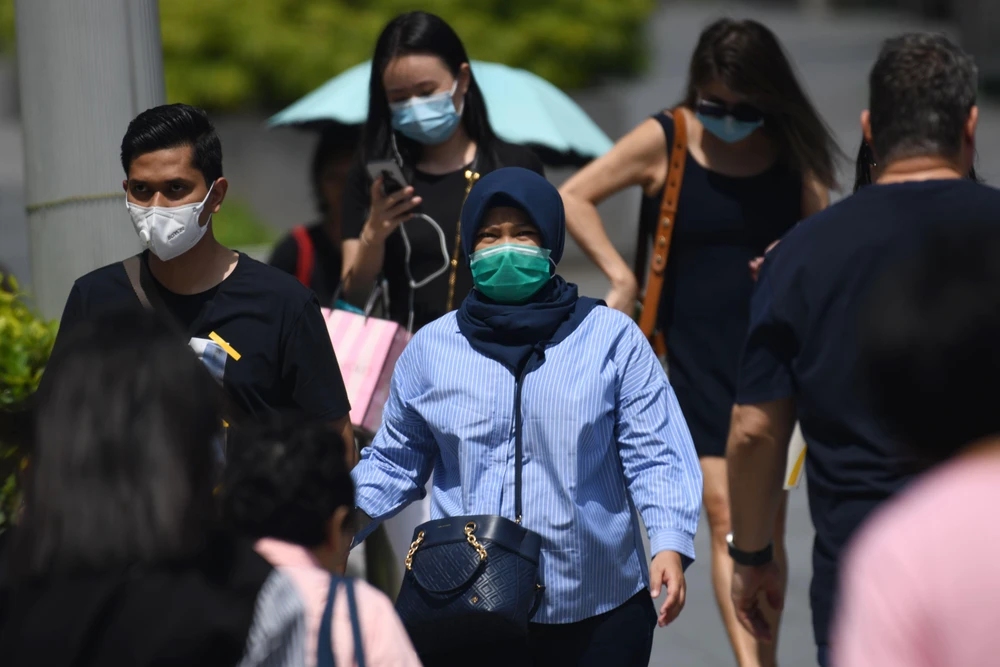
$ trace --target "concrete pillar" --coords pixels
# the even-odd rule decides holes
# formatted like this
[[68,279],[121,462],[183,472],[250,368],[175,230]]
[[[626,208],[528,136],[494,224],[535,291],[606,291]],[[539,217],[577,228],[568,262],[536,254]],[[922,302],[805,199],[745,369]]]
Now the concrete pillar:
[[16,17],[20,95],[25,152],[25,181],[33,294],[44,316],[58,317],[74,280],[91,270],[138,252],[139,245],[125,210],[119,154],[121,139],[130,120],[138,113],[165,101],[158,7],[157,0],[87,0],[79,3],[60,0],[17,0]]

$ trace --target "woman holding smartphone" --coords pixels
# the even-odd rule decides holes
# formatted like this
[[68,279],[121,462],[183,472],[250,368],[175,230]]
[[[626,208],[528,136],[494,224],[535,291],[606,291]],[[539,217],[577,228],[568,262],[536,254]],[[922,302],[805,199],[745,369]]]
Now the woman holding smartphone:
[[[455,31],[439,17],[420,11],[399,16],[386,26],[375,45],[369,94],[369,108],[359,159],[349,175],[342,216],[343,279],[346,298],[356,303],[364,303],[380,275],[388,282],[389,317],[414,331],[459,306],[472,287],[471,273],[459,247],[459,215],[468,192],[479,177],[502,166],[521,166],[543,174],[542,163],[530,149],[501,142],[492,132],[482,94],[474,78],[464,46]],[[384,161],[394,161],[399,171],[384,169]],[[379,174],[396,172],[390,179]]]

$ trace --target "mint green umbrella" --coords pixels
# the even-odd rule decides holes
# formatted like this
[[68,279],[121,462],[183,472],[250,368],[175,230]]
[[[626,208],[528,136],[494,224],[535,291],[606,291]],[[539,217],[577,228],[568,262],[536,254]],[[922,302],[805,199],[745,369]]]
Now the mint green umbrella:
[[[471,67],[476,80],[483,93],[491,124],[496,134],[505,141],[539,148],[542,158],[551,163],[583,163],[608,151],[614,143],[572,99],[546,80],[527,71],[493,63],[473,61]],[[368,93],[371,65],[370,60],[347,70],[269,119],[269,126],[316,124],[330,121],[346,125],[361,125],[367,117]]]

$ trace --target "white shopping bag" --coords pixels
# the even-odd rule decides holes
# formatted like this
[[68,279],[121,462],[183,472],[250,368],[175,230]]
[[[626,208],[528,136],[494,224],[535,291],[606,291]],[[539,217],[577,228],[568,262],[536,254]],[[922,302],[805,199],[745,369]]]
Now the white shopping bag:
[[806,444],[802,435],[800,425],[797,423],[790,442],[786,464],[786,469],[784,477],[784,489],[788,490],[797,488],[803,476],[806,453]]

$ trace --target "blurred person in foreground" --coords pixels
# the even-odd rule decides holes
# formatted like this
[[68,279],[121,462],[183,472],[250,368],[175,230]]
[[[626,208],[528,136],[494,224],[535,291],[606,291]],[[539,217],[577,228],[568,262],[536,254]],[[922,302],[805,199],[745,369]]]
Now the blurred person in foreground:
[[214,474],[211,441],[219,432],[220,392],[177,338],[150,314],[125,313],[80,324],[67,342],[69,352],[53,361],[34,408],[33,445],[25,478],[24,516],[13,532],[0,586],[0,655],[5,666],[133,665],[140,666],[301,665],[304,645],[303,607],[292,582],[255,553],[251,542],[234,538],[216,526],[213,492]]
[[[730,526],[725,449],[737,384],[740,351],[748,327],[753,278],[747,266],[799,221],[828,205],[828,189],[833,188],[836,147],[826,125],[805,94],[779,41],[767,27],[753,20],[722,19],[705,28],[692,55],[686,93],[679,107],[655,114],[617,143],[613,149],[571,178],[562,188],[570,231],[613,282],[608,304],[632,315],[636,297],[635,277],[607,239],[596,205],[614,193],[638,184],[643,190],[641,225],[661,236],[661,205],[668,179],[677,180],[676,167],[670,167],[677,128],[685,128],[687,149],[677,208],[657,314],[657,328],[664,334],[669,360],[669,377],[694,439],[705,482],[703,501],[712,537],[712,578],[716,599],[739,666],[774,665],[776,646],[757,642],[738,624],[729,596],[733,564],[726,547]],[[772,532],[777,563],[783,564],[784,510],[777,514]]]
[[323,131],[314,152],[310,172],[311,182],[320,220],[310,225],[299,225],[277,243],[268,263],[294,276],[315,293],[321,306],[332,308],[338,296],[342,273],[341,228],[342,202],[347,176],[355,158],[358,132],[349,127],[336,126]]
[[868,314],[865,364],[876,411],[913,457],[933,469],[873,515],[854,540],[845,558],[832,650],[833,663],[839,667],[942,667],[996,664],[1000,577],[996,564],[1000,535],[995,513],[1000,504],[1000,350],[1000,222],[971,229],[958,217],[950,220],[951,227],[927,240],[916,254],[887,275]]
[[744,349],[728,447],[734,573],[732,594],[740,621],[759,638],[771,641],[775,629],[766,621],[763,608],[783,606],[782,575],[772,559],[771,527],[782,503],[782,482],[789,439],[797,415],[808,447],[806,460],[810,508],[815,530],[811,600],[819,664],[828,665],[829,624],[834,602],[841,550],[867,515],[908,481],[892,437],[872,413],[862,367],[858,325],[870,286],[892,251],[929,232],[956,222],[1000,221],[1000,192],[967,179],[975,154],[978,109],[976,105],[977,70],[971,58],[942,35],[908,34],[886,40],[870,75],[870,107],[860,117],[863,133],[879,166],[876,182],[797,226],[767,256],[753,297],[750,328]]
[[[223,174],[222,145],[205,111],[181,104],[159,106],[140,113],[129,125],[121,145],[125,205],[144,248],[136,267],[144,290],[166,326],[178,327],[190,340],[190,346],[226,391],[229,419],[259,420],[276,415],[294,414],[304,420],[330,423],[350,444],[353,440],[347,395],[330,339],[315,296],[289,275],[219,244],[212,231],[212,215],[219,212],[229,187]],[[142,308],[123,262],[116,262],[81,277],[74,283],[63,313],[53,356],[61,354],[65,339],[79,325],[104,313]],[[357,451],[351,446],[347,452],[353,462]]]
[[274,428],[257,432],[240,432],[234,439],[224,483],[225,518],[241,533],[256,540],[256,550],[295,583],[306,608],[306,665],[316,665],[317,644],[332,577],[339,584],[332,613],[330,634],[337,666],[356,665],[351,624],[346,602],[345,585],[354,585],[365,661],[370,667],[418,667],[420,663],[388,597],[363,582],[341,580],[353,537],[354,486],[343,458],[343,443],[339,436],[326,429],[310,428],[300,429]]
[[[433,519],[482,514],[507,517],[541,537],[540,574],[545,588],[526,635],[507,641],[490,636],[450,637],[439,646],[421,647],[420,637],[413,637],[426,665],[454,664],[457,643],[474,641],[489,664],[526,664],[580,667],[648,665],[655,627],[673,623],[684,607],[686,591],[684,568],[692,562],[703,480],[689,432],[664,370],[636,324],[627,316],[585,296],[554,271],[563,253],[566,230],[562,199],[555,187],[534,171],[512,167],[491,172],[474,186],[463,209],[462,249],[470,261],[475,286],[456,313],[447,314],[417,332],[396,365],[382,426],[353,473],[361,519],[384,520],[421,496],[433,472]],[[649,537],[652,562],[648,564],[635,512],[640,513]],[[499,659],[504,650],[515,650],[524,638],[528,657]],[[668,592],[658,614],[649,598]],[[363,539],[374,524],[360,525],[358,539]],[[449,608],[457,624],[462,615]]]

